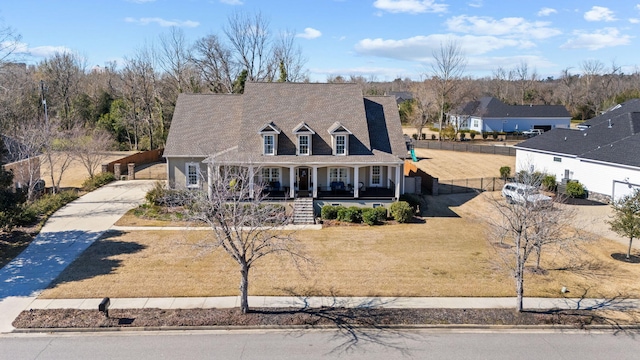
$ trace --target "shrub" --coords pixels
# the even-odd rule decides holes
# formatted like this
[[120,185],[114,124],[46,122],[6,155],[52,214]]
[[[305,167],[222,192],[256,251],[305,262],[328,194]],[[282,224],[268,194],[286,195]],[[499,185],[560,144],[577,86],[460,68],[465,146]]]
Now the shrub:
[[115,180],[115,175],[110,172],[106,172],[95,175],[93,178],[89,178],[84,181],[82,185],[82,189],[86,191],[92,191],[111,182]]
[[548,174],[543,176],[542,180],[542,184],[545,189],[549,191],[555,191],[557,186],[556,179],[555,175],[550,175]]
[[362,208],[356,207],[357,206],[352,206],[347,208],[343,207],[338,210],[337,219],[341,221],[353,223],[362,223]]
[[431,134],[431,140],[436,140],[436,135],[435,134]]
[[511,173],[511,168],[508,166],[503,166],[499,168],[500,176],[502,179],[506,179],[510,177]]
[[466,133],[464,132],[460,132],[460,139],[463,140],[465,139],[466,135]]
[[582,184],[578,181],[571,181],[566,184],[566,194],[569,196],[573,198],[580,198],[585,196],[586,194],[586,190],[583,184]]
[[406,193],[408,194],[403,194],[401,195],[399,200],[407,202],[413,210],[414,212],[417,211],[421,202],[421,198],[417,195],[416,194],[412,194]]
[[410,205],[405,201],[398,201],[393,203],[390,207],[390,214],[397,222],[401,223],[405,223],[409,221],[413,218],[413,211]]
[[64,191],[56,194],[45,194],[34,202],[24,206],[21,212],[17,215],[16,222],[19,225],[29,225],[35,223],[40,217],[45,219],[68,203],[78,198],[78,196],[75,191]]
[[387,220],[387,210],[385,207],[381,206],[375,208],[374,209],[376,213],[377,219],[379,222],[383,222]]
[[477,136],[478,132],[475,130],[470,130],[469,133],[469,135],[472,140]]
[[482,137],[485,141],[488,137],[488,133],[484,132],[482,133]]
[[496,140],[498,137],[498,133],[496,132],[492,132],[492,134],[491,134],[493,139]]
[[340,208],[344,208],[341,206],[324,205],[321,209],[321,218],[326,220],[330,220],[337,219],[337,215]]
[[371,226],[378,224],[378,217],[375,209],[373,208],[366,208],[362,210],[362,218],[363,222]]
[[188,192],[190,190],[182,189],[184,190],[175,189],[171,189],[166,186],[164,182],[160,181],[157,181],[152,189],[148,191],[145,197],[147,204],[154,206],[181,206],[185,205],[185,203],[189,196],[185,196],[184,192]]
[[412,133],[412,138],[415,140],[419,139],[418,138],[418,134],[414,133],[413,135]]

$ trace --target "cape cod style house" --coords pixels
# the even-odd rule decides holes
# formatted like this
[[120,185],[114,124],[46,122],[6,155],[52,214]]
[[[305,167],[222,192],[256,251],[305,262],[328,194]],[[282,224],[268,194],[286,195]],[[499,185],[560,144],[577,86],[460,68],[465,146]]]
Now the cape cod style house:
[[286,83],[247,83],[243,94],[179,94],[164,153],[167,163],[169,183],[175,187],[205,187],[208,179],[216,174],[216,166],[225,165],[256,166],[254,181],[265,185],[271,199],[311,198],[322,204],[348,201],[366,204],[372,201],[386,203],[397,200],[403,192],[403,166],[407,151],[395,98],[391,96],[363,96],[360,85],[354,84]]
[[531,165],[544,172],[555,175],[558,181],[577,180],[584,185],[589,192],[589,196],[598,200],[616,200],[640,188],[640,99],[632,99],[609,109],[602,114],[578,125],[578,129],[555,129],[527,140],[515,146],[517,171],[522,170]]
[[481,133],[490,132],[520,132],[532,129],[538,129],[545,131],[555,128],[570,128],[571,115],[563,105],[508,105],[493,97],[483,97],[478,100],[468,102],[464,106],[449,114],[451,122],[460,130],[474,130]]

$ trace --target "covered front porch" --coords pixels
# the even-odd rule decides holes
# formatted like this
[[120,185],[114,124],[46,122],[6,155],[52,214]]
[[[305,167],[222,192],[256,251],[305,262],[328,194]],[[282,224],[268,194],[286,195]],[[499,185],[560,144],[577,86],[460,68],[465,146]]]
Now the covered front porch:
[[268,199],[289,199],[303,197],[311,197],[315,199],[398,199],[402,192],[402,165],[397,163],[392,165],[355,165],[347,166],[323,165],[275,166],[271,165],[260,168],[255,180],[264,184],[264,192]]

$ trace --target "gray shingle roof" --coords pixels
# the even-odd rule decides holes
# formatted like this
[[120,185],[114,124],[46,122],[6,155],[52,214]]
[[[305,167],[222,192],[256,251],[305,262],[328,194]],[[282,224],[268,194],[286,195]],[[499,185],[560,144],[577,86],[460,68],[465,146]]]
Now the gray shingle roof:
[[583,125],[588,126],[586,130],[566,129],[556,128],[518,144],[517,148],[542,151],[575,156],[580,158],[632,166],[640,167],[640,98],[625,102],[615,109],[587,121]]
[[489,118],[519,118],[560,117],[567,118],[571,116],[568,111],[563,105],[509,105],[502,102],[498,99],[491,97],[483,97],[476,101],[470,101],[461,108],[456,111],[458,115],[468,115]]
[[[263,125],[271,123],[279,128],[277,156],[264,156],[264,160],[272,163],[282,161],[288,156],[295,156],[297,142],[294,130],[303,122],[316,133],[312,135],[312,155],[306,159],[297,158],[297,163],[320,161],[346,162],[355,161],[357,156],[364,161],[397,161],[406,156],[406,148],[402,134],[398,110],[394,98],[389,96],[363,98],[360,86],[355,84],[275,83],[246,83],[244,95],[221,95],[217,94],[199,95],[179,95],[164,154],[168,157],[177,156],[204,156],[237,146],[237,151],[230,152],[239,155],[260,155],[262,151],[262,138],[259,131]],[[337,121],[352,133],[349,137],[349,157],[332,156],[331,135],[328,131]]]

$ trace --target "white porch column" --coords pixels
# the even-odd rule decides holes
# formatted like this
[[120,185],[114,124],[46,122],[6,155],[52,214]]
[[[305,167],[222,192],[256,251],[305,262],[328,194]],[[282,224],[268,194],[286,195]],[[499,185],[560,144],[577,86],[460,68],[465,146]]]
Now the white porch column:
[[295,167],[291,166],[290,168],[289,166],[290,174],[289,178],[290,186],[290,191],[289,196],[290,198],[294,198],[295,196],[295,185],[294,187],[295,179]]
[[318,168],[317,166],[313,166],[312,169],[312,196],[313,198],[317,198],[317,183],[318,185],[317,178],[317,172]]
[[354,166],[354,177],[353,181],[354,191],[354,198],[358,198],[359,196],[359,166]]
[[249,198],[253,199],[254,197],[254,168],[251,164],[248,168],[249,176]]
[[396,166],[395,169],[395,195],[396,199],[399,199],[400,197],[401,185],[400,187],[401,175],[401,168],[400,166]]
[[207,166],[208,169],[207,174],[208,198],[211,199],[213,194],[213,174],[214,168],[212,163],[208,163]]

